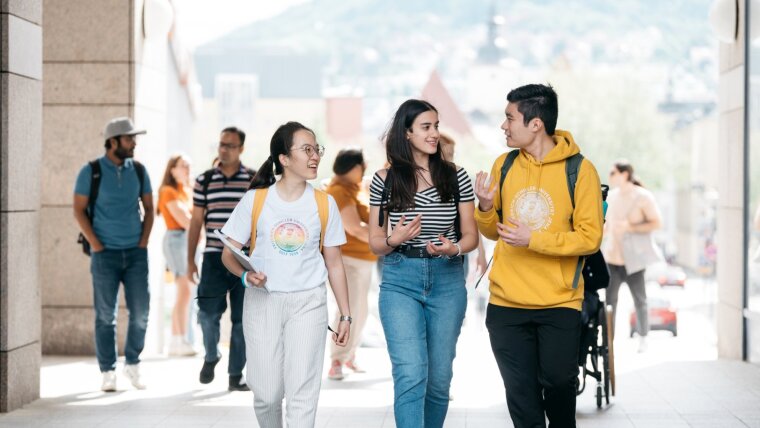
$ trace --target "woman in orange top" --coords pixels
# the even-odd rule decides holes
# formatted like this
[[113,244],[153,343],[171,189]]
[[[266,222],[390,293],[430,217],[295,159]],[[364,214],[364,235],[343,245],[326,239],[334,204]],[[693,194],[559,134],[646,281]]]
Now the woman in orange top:
[[197,354],[192,346],[184,340],[187,331],[190,297],[190,281],[186,275],[187,267],[187,237],[186,230],[189,226],[191,217],[191,202],[186,190],[189,181],[190,169],[190,163],[184,155],[177,155],[170,158],[167,164],[159,194],[157,211],[159,215],[163,215],[166,224],[167,230],[163,243],[163,249],[168,268],[174,274],[177,291],[176,299],[172,315],[172,339],[169,350],[169,356],[191,356]]
[[[348,342],[344,348],[331,343],[331,355],[332,363],[328,375],[328,379],[339,380],[345,378],[342,369],[343,365],[355,372],[364,372],[355,364],[355,352],[361,341],[361,334],[368,315],[368,295],[373,271],[377,257],[370,251],[368,243],[369,233],[367,224],[369,220],[369,205],[358,198],[366,166],[362,151],[358,149],[343,149],[337,154],[333,167],[335,175],[327,188],[327,193],[333,196],[339,208],[348,243],[341,247],[342,258],[349,289],[349,305],[353,316],[352,331]],[[339,314],[336,313],[336,326]]]

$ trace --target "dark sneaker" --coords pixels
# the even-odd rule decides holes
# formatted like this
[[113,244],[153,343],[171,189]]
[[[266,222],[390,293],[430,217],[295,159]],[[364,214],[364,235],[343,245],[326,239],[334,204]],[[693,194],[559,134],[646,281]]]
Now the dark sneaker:
[[215,367],[220,360],[221,359],[217,359],[217,360],[210,362],[205,361],[201,370],[199,379],[201,384],[207,384],[212,382],[215,376],[214,371]]
[[228,391],[251,391],[247,384],[243,380],[242,375],[237,375],[235,376],[229,376],[229,384]]

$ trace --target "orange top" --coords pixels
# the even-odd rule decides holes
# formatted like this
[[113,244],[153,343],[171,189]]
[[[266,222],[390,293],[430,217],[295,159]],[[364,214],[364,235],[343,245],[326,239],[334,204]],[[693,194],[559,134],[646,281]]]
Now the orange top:
[[179,201],[180,205],[184,205],[190,208],[190,200],[182,184],[178,184],[178,189],[170,186],[162,186],[159,191],[159,211],[164,219],[166,224],[167,230],[184,230],[172,215],[167,206],[168,203],[175,200]]
[[[368,204],[363,202],[358,199],[358,194],[360,189],[358,185],[345,182],[339,179],[333,179],[326,190],[335,200],[339,210],[343,210],[346,206],[355,206],[361,220],[367,224],[369,221],[369,208]],[[371,251],[368,243],[360,240],[346,231],[347,243],[342,246],[341,249],[343,255],[369,261],[375,261],[377,258]]]

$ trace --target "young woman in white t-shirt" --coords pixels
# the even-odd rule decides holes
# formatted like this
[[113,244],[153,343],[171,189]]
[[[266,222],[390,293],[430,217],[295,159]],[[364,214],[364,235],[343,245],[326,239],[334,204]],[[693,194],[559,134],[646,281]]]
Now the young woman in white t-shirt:
[[[251,187],[234,210],[222,231],[236,247],[241,248],[250,242],[254,194],[262,189],[269,189],[257,222],[255,243],[251,256],[256,272],[246,272],[228,248],[223,251],[222,260],[229,271],[240,277],[245,290],[243,321],[247,361],[247,381],[254,394],[254,408],[259,425],[263,428],[282,426],[282,399],[287,398],[287,426],[314,426],[324,360],[325,338],[328,328],[325,281],[329,279],[341,316],[332,338],[337,345],[345,346],[348,341],[351,321],[346,279],[339,246],[347,243],[339,211],[333,198],[328,196],[329,214],[325,230],[321,230],[314,188],[306,181],[315,179],[324,148],[317,144],[313,131],[298,122],[288,122],[277,129],[270,142],[270,157],[264,162],[251,182]],[[319,247],[322,232],[324,236],[322,253]],[[275,175],[283,176],[277,181]]]

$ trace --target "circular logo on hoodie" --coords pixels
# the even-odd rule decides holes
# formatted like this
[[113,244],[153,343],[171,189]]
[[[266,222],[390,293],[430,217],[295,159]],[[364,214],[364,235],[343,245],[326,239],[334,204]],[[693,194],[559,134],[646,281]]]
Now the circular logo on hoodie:
[[511,216],[517,219],[528,226],[532,230],[545,230],[550,226],[554,212],[553,202],[549,194],[542,189],[537,189],[533,186],[520,190],[515,196],[512,201],[511,208]]

